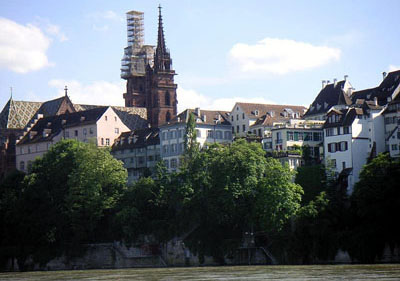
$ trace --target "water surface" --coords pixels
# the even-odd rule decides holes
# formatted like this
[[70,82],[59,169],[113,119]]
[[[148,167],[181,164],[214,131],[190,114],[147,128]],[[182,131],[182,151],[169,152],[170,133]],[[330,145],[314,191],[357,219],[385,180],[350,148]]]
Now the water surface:
[[40,272],[6,273],[0,273],[0,280],[21,280],[25,281],[42,280],[48,281],[53,280],[83,280],[87,281],[108,280],[137,280],[141,281],[170,280],[178,281],[189,280],[193,281],[212,280],[400,280],[400,265],[386,265],[340,265],[306,266],[246,266],[224,267],[209,267],[175,268],[129,269],[99,270],[86,270],[64,271]]

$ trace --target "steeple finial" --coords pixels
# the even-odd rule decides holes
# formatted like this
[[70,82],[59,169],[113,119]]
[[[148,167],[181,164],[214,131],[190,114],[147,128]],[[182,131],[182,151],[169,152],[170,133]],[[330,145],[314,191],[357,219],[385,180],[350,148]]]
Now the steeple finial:
[[68,94],[68,89],[66,84],[64,90],[65,92],[65,96],[69,95]]
[[13,97],[13,89],[14,88],[10,87],[10,99],[14,98]]
[[159,11],[159,17],[158,34],[158,38],[157,47],[158,51],[162,54],[166,51],[164,35],[163,27],[161,10],[162,8],[160,4],[159,5],[158,7]]

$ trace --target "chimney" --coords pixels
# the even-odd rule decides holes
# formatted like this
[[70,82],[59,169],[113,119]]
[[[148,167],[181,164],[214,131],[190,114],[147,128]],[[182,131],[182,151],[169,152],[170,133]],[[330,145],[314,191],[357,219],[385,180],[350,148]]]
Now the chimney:
[[206,121],[206,115],[203,115],[202,117],[204,124]]
[[382,73],[383,77],[383,80],[386,78],[387,74],[388,73],[384,72]]
[[179,115],[177,118],[177,122],[181,122]]
[[337,83],[337,79],[335,78],[333,79],[334,87],[336,87]]
[[200,108],[198,107],[196,107],[194,111],[197,116],[200,117]]
[[322,80],[322,90],[326,85],[327,80],[326,82],[326,80]]
[[344,75],[344,80],[347,81],[348,77],[348,75]]
[[378,104],[378,98],[376,97],[374,97],[374,103],[376,107]]

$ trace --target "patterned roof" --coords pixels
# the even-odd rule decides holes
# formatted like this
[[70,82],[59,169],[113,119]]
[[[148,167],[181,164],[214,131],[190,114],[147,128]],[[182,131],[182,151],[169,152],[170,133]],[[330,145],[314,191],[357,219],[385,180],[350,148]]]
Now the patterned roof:
[[146,128],[142,129],[134,130],[130,132],[123,132],[114,143],[112,147],[113,152],[120,150],[134,148],[138,148],[145,147],[149,145],[156,145],[160,144],[159,132],[159,128]]
[[39,109],[42,104],[41,102],[18,101],[14,101],[11,97],[5,106],[0,114],[0,129],[23,129],[34,116]]
[[236,102],[234,109],[238,106],[242,109],[245,114],[251,119],[257,119],[266,114],[277,116],[284,116],[284,112],[291,113],[298,113],[301,117],[306,109],[304,106],[288,105],[266,104],[246,103],[240,102]]

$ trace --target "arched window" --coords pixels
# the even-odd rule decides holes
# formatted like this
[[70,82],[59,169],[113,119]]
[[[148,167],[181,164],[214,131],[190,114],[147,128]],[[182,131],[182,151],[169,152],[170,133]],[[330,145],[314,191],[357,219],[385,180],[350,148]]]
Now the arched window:
[[166,113],[166,122],[169,122],[171,118],[171,115],[169,111]]
[[25,170],[25,163],[26,162],[22,161],[20,163],[20,170],[23,171]]
[[170,93],[167,91],[165,95],[165,105],[170,106]]

